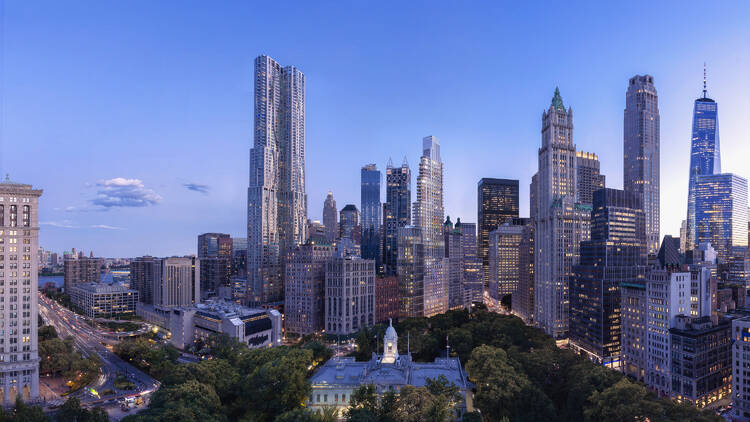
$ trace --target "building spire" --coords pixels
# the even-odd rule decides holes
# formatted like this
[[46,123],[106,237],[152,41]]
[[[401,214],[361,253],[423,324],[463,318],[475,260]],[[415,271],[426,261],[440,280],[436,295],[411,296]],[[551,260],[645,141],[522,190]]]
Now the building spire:
[[706,62],[704,62],[704,66],[703,85],[703,98],[707,98],[707,77]]
[[391,156],[390,158],[389,156],[387,164],[387,168],[389,169],[393,168],[393,164]]
[[551,104],[554,109],[562,111],[566,111],[565,110],[564,104],[559,90],[559,87],[556,87],[553,98]]

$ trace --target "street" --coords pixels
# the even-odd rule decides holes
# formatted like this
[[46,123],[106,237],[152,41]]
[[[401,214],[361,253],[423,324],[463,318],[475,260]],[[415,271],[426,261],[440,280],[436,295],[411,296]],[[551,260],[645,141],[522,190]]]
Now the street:
[[[58,332],[59,337],[64,338],[69,336],[73,338],[75,347],[85,356],[96,356],[102,361],[101,376],[89,386],[100,394],[105,391],[112,390],[115,394],[103,397],[97,397],[86,388],[82,388],[69,396],[79,398],[82,406],[101,405],[111,414],[120,412],[118,401],[127,397],[139,395],[147,402],[149,395],[159,387],[158,381],[121,359],[102,344],[107,341],[102,334],[86,323],[85,319],[39,293],[39,312],[46,324],[52,325]],[[122,374],[128,377],[136,386],[135,390],[122,391],[115,388],[114,382],[118,374]],[[60,401],[48,402],[46,406],[56,406],[64,403],[65,399],[61,397]]]

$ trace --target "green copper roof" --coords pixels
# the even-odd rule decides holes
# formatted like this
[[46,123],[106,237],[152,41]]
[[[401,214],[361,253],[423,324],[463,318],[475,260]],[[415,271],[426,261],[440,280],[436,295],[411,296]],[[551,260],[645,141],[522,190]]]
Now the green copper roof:
[[561,97],[560,92],[558,87],[556,87],[552,101],[552,105],[556,110],[565,111],[565,109],[562,98]]

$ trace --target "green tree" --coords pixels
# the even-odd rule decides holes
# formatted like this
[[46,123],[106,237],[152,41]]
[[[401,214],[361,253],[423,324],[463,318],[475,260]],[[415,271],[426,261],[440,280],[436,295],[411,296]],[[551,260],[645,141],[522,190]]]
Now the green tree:
[[649,392],[642,386],[623,378],[617,383],[601,392],[595,390],[588,401],[593,405],[584,410],[585,421],[590,422],[606,421],[611,422],[626,422],[656,420],[664,420],[661,415],[665,412],[660,404],[649,399]]
[[477,392],[475,396],[475,404],[483,414],[499,418],[505,416],[510,418],[514,416],[516,407],[519,401],[524,399],[521,395],[522,390],[531,383],[523,373],[518,371],[510,362],[505,351],[501,349],[489,346],[480,346],[473,351],[470,359],[466,366],[469,377],[477,386]]
[[[464,414],[461,422],[483,422],[482,418],[480,413],[476,411],[471,411],[473,412],[468,412]],[[506,421],[509,422],[507,419],[506,417]]]
[[222,422],[226,419],[218,396],[212,387],[194,380],[190,380],[180,385],[162,388],[154,393],[146,417],[154,417],[160,421],[178,421],[189,422],[212,421]]
[[48,325],[44,325],[39,327],[38,332],[38,341],[41,343],[48,340],[58,338],[58,335],[54,326]]

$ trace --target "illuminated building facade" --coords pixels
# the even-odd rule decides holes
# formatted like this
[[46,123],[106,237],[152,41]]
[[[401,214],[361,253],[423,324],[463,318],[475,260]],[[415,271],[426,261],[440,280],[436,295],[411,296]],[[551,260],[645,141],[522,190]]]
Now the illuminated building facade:
[[478,220],[478,253],[483,265],[483,280],[485,288],[489,283],[489,234],[510,218],[517,218],[519,214],[519,189],[518,180],[483,178],[478,182],[478,197],[477,204]]
[[386,202],[384,208],[384,229],[383,256],[385,275],[397,275],[398,239],[399,228],[411,225],[411,173],[406,158],[400,167],[394,167],[390,159],[386,171]]
[[296,247],[291,251],[286,263],[284,323],[286,333],[293,333],[302,336],[318,332],[324,329],[325,267],[327,260],[333,257],[333,245],[310,243]]

